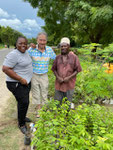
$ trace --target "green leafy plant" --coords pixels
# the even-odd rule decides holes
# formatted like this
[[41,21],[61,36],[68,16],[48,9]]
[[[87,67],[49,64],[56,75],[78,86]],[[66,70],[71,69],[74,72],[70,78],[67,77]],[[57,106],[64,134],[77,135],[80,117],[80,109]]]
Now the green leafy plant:
[[[100,66],[96,64],[98,63],[93,64],[86,62],[83,70],[77,77],[77,79],[75,89],[75,94],[73,100],[75,102],[79,102],[81,99],[83,102],[90,103],[97,103],[102,100],[105,99],[109,99],[113,98],[113,89],[112,74],[108,74],[104,72],[104,69],[101,69],[100,71]],[[88,66],[90,67],[87,67]]]
[[113,144],[112,139],[113,141],[113,114],[109,110],[104,107],[102,107],[97,104],[92,105],[92,106],[84,104],[80,105],[75,109],[77,110],[70,110],[69,112],[69,103],[64,100],[62,105],[60,106],[62,107],[56,107],[58,106],[58,102],[53,100],[48,102],[48,104],[44,106],[40,112],[40,118],[36,123],[35,127],[37,128],[36,132],[34,133],[34,137],[32,143],[36,148],[36,150],[40,149],[41,150],[53,150],[57,149],[62,150],[87,150],[85,149],[92,150],[100,150],[98,149],[105,150],[112,150]]
[[49,85],[48,93],[48,97],[49,99],[54,97],[55,85],[55,76],[51,69],[52,68],[53,60],[50,60],[50,63],[48,71]]
[[86,44],[82,45],[82,48],[79,48],[78,51],[80,54],[86,57],[87,57],[87,60],[89,56],[90,57],[90,61],[96,61],[103,58],[101,56],[103,53],[102,45],[97,43],[92,43],[90,44]]
[[106,62],[113,63],[113,42],[111,45],[110,43],[107,47],[106,46],[102,52],[102,58],[106,59],[105,60],[104,62]]

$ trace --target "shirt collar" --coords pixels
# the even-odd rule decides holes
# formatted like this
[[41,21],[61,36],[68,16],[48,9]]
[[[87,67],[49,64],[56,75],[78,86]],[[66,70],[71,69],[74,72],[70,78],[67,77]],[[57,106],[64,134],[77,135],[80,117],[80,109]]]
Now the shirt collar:
[[[47,51],[47,47],[45,45],[45,51],[43,53]],[[37,47],[36,50],[40,52],[41,54],[42,52],[40,50],[39,51]]]
[[[69,52],[67,55],[67,58],[69,58]],[[63,55],[61,55],[61,60],[63,57]]]

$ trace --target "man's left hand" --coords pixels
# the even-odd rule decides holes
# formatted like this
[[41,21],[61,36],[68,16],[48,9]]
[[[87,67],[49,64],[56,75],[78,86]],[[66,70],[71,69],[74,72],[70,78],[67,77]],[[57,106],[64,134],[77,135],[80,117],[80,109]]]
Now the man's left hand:
[[63,79],[65,80],[62,82],[69,82],[70,78],[71,77],[67,77]]

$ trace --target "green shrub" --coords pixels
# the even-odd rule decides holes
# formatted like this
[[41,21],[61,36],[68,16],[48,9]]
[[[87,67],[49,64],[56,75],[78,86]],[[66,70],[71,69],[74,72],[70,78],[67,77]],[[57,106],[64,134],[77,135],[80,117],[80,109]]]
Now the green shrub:
[[48,98],[53,98],[54,97],[55,87],[55,76],[51,69],[52,65],[51,66],[50,64],[48,73],[49,83],[48,96]]
[[34,137],[32,143],[36,148],[36,150],[53,150],[57,149],[66,150],[111,150],[113,149],[113,114],[109,110],[104,107],[102,107],[97,104],[92,105],[92,106],[84,104],[77,107],[76,110],[70,110],[68,113],[68,106],[67,102],[64,102],[60,108],[57,108],[58,103],[53,100],[48,102],[48,105],[45,105],[40,112],[40,119],[36,122],[35,126],[37,129],[35,133],[34,132]]
[[4,48],[4,45],[2,44],[0,44],[0,49]]
[[87,67],[83,67],[83,71],[79,74],[78,73],[75,89],[75,93],[73,101],[75,102],[79,102],[81,100],[88,103],[98,103],[100,100],[105,99],[109,99],[113,98],[113,85],[112,78],[113,78],[112,74],[109,74],[105,73],[103,69],[101,70],[100,71],[100,66],[97,65],[99,64],[92,64],[90,63],[86,64],[86,61],[85,63]]

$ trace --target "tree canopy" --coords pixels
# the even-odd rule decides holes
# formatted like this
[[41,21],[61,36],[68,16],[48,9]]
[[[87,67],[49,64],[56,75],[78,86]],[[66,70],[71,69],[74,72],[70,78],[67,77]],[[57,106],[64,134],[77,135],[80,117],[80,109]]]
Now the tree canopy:
[[45,0],[47,1],[43,0],[25,0],[23,1],[28,1],[32,6],[34,8],[38,7],[38,10],[37,15],[41,17],[45,22],[45,26],[43,26],[43,28],[48,35],[48,42],[51,44],[58,44],[60,40],[63,36],[69,36],[71,35],[70,31],[71,33],[71,25],[67,19],[64,15],[66,11],[68,3],[68,1],[59,0],[55,1],[57,0]]
[[113,1],[111,0],[91,0],[93,1],[87,0],[71,0],[65,13],[66,17],[68,17],[70,21],[73,32],[75,33],[73,37],[76,41],[83,43],[90,42],[95,43],[99,43],[106,44],[112,42],[113,40]]
[[19,36],[25,36],[23,34],[15,30],[10,27],[9,26],[5,27],[0,26],[0,43],[12,45],[15,45],[16,41]]
[[112,27],[113,21],[113,1],[111,0],[56,0],[28,0],[23,0],[29,2],[34,8],[38,7],[38,11],[37,15],[41,17],[45,21],[45,25],[43,28],[47,33],[49,37],[48,40],[55,44],[59,44],[57,43],[59,42],[61,37],[66,36],[67,36],[76,43],[81,43],[79,44],[88,43],[96,43],[107,44],[113,41],[112,39],[113,31],[113,25]]

